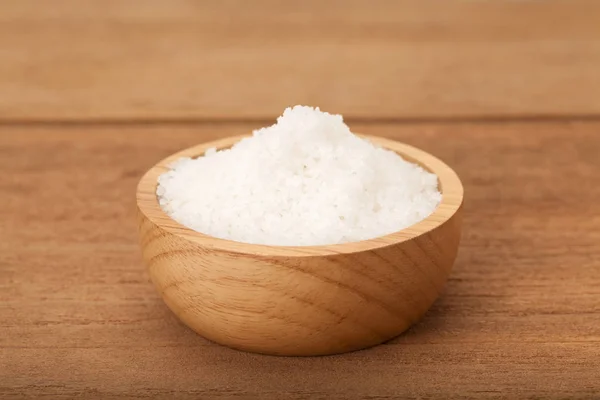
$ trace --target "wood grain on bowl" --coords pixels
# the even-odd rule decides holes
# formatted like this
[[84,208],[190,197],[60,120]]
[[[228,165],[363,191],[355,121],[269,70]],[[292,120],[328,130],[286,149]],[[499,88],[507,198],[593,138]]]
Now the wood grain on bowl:
[[156,193],[158,175],[168,170],[169,163],[181,157],[198,157],[209,147],[226,148],[242,138],[233,137],[190,148],[165,159],[150,170],[140,181],[137,194],[140,237],[143,255],[153,282],[166,303],[180,319],[198,333],[214,341],[234,348],[263,353],[285,355],[324,355],[356,350],[378,344],[397,336],[420,318],[440,294],[456,257],[460,236],[463,189],[459,178],[449,167],[435,157],[408,145],[375,137],[368,138],[437,174],[442,192],[442,201],[432,215],[407,229],[379,238],[359,242],[325,246],[283,247],[248,244],[214,238],[191,230],[172,220],[159,206]]

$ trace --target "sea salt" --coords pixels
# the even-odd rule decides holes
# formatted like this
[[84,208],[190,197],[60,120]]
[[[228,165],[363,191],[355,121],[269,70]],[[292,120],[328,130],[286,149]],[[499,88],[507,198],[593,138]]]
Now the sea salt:
[[404,160],[396,153],[379,147],[353,134],[340,116],[322,112],[318,108],[296,106],[286,109],[275,125],[254,131],[253,135],[224,150],[209,149],[204,156],[193,159],[183,158],[172,164],[169,171],[159,176],[157,193],[160,204],[164,211],[179,223],[197,231],[214,237],[248,243],[290,246],[325,245],[366,240],[395,232],[421,221],[432,213],[441,201],[437,177],[414,164]]

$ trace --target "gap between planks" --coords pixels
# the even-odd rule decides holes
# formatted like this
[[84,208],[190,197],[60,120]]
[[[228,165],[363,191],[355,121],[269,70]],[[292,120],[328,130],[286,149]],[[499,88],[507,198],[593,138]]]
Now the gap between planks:
[[[0,127],[67,127],[96,126],[100,127],[123,126],[171,125],[176,126],[211,125],[255,125],[266,126],[274,123],[278,115],[271,118],[197,118],[157,119],[98,119],[66,120],[42,120],[0,119]],[[344,119],[347,124],[376,125],[404,125],[437,124],[492,124],[515,123],[527,123],[600,122],[600,114],[556,116],[552,115],[502,116],[461,117],[451,118],[442,117],[420,118],[378,118],[348,117]]]

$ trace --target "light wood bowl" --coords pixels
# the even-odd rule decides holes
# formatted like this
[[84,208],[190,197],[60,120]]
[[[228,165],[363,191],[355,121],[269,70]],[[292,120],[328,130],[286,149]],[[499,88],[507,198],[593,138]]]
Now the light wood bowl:
[[424,314],[440,294],[454,263],[460,239],[463,186],[454,171],[434,156],[408,145],[380,138],[365,137],[438,175],[442,196],[441,204],[428,218],[404,230],[379,238],[352,243],[323,246],[291,247],[246,244],[214,238],[191,230],[174,221],[160,209],[156,194],[158,176],[168,170],[169,163],[181,157],[198,157],[211,147],[228,148],[240,140],[241,136],[199,145],[170,156],[149,170],[141,180],[137,192],[138,213],[142,252],[152,281],[169,307],[185,324],[206,338],[233,348],[254,352],[279,355],[324,355],[357,350],[385,342],[404,331]]

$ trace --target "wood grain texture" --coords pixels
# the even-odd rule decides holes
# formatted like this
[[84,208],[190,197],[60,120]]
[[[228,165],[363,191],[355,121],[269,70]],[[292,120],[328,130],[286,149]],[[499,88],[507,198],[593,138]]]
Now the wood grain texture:
[[330,355],[362,349],[390,340],[418,321],[440,295],[456,258],[461,234],[463,187],[455,172],[434,156],[408,145],[378,137],[366,136],[374,143],[397,153],[437,175],[442,196],[441,202],[433,213],[421,222],[395,233],[369,240],[335,245],[297,247],[256,245],[218,239],[191,230],[171,219],[160,207],[156,193],[159,176],[168,171],[171,164],[183,157],[195,158],[204,155],[209,148],[226,149],[247,136],[243,135],[204,143],[181,151],[159,162],[146,173],[138,185],[137,198],[140,239],[143,254],[151,279],[166,303],[185,324],[208,339],[238,349],[266,354],[296,356]]
[[371,349],[337,356],[302,359],[253,355],[212,344],[179,323],[155,292],[142,265],[136,235],[134,188],[142,174],[161,158],[199,142],[247,132],[249,125],[91,126],[79,125],[0,127],[0,323],[0,397],[13,399],[46,395],[56,399],[77,397],[110,399],[154,397],[189,398],[341,399],[346,398],[478,398],[597,398],[600,392],[600,190],[600,123],[479,124],[354,125],[356,131],[393,138],[421,148],[441,158],[457,171],[465,186],[463,238],[456,264],[444,293],[420,323],[396,339]]
[[251,1],[55,0],[49,8],[34,0],[4,1],[0,3],[0,120],[110,120],[243,119],[270,118],[291,104],[310,104],[354,118],[456,118],[465,117],[599,115],[600,106],[600,3],[594,0],[486,1],[307,0],[299,3],[270,0]]

